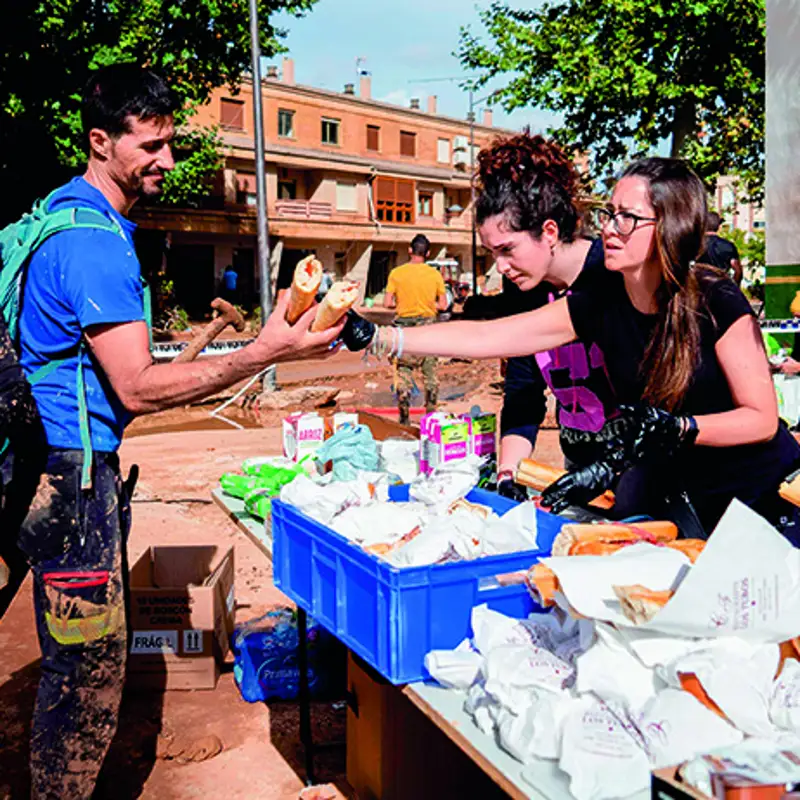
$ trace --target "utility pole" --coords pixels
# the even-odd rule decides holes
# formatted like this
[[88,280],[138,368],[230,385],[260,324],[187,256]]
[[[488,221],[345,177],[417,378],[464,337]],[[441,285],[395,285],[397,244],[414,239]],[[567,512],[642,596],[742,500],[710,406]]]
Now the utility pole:
[[[262,98],[261,57],[257,0],[249,0],[249,19],[250,25],[253,93],[255,160],[256,171],[258,264],[260,288],[261,324],[265,324],[272,311],[272,298],[270,268],[270,255],[267,212],[265,162],[265,149]],[[276,389],[275,367],[272,367],[265,373],[263,387],[265,391],[272,391]]]

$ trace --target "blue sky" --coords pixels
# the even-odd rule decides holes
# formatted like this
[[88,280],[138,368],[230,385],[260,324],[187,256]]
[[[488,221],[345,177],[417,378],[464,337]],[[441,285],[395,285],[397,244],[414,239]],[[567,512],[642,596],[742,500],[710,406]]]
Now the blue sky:
[[[427,95],[437,94],[439,113],[464,119],[468,109],[467,93],[454,81],[415,83],[411,81],[462,75],[464,71],[452,53],[457,49],[461,25],[472,25],[474,31],[480,31],[479,9],[488,7],[488,0],[475,3],[470,0],[319,0],[308,15],[298,19],[286,14],[275,15],[274,22],[289,32],[284,42],[295,62],[295,76],[298,83],[339,91],[349,82],[356,82],[356,57],[367,58],[364,67],[372,73],[372,94],[374,98],[407,107],[410,98],[419,97],[424,110]],[[535,131],[541,131],[555,119],[550,113],[535,109],[517,110],[510,115],[495,107],[494,125],[518,129],[527,124]],[[540,5],[540,0],[515,0],[514,7],[531,8]],[[477,97],[488,95],[499,83],[488,85]],[[280,55],[268,63],[281,63]]]

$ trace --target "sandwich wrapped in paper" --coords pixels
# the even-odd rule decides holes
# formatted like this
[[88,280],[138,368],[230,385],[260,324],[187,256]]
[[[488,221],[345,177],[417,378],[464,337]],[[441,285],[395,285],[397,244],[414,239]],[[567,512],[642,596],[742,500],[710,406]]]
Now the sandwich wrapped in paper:
[[336,325],[347,312],[357,301],[359,297],[359,283],[351,281],[337,281],[331,287],[318,307],[316,316],[311,328],[312,333],[326,330]]
[[293,325],[313,304],[321,283],[323,272],[322,265],[313,254],[301,260],[296,266],[290,290],[290,296],[289,307],[286,314],[286,320]]

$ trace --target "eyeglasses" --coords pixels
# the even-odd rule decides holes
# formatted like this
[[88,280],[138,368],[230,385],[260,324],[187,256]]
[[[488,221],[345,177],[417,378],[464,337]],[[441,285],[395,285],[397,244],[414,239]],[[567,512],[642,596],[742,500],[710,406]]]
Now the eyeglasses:
[[603,228],[608,224],[613,222],[614,228],[616,232],[623,236],[628,236],[633,233],[640,222],[655,222],[657,218],[645,218],[629,212],[621,211],[615,213],[606,208],[599,208],[595,210],[595,217],[598,227]]

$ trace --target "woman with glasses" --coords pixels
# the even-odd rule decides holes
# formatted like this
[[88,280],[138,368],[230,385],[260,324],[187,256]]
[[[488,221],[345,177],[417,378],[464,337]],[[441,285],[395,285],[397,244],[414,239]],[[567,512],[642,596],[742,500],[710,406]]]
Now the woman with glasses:
[[644,463],[649,472],[647,512],[656,517],[664,513],[663,498],[672,496],[676,486],[685,490],[706,532],[710,532],[734,496],[794,537],[794,508],[778,498],[779,482],[800,465],[800,447],[778,418],[776,400],[761,337],[748,302],[733,282],[716,271],[693,262],[702,248],[707,211],[705,187],[682,160],[650,157],[631,164],[616,185],[608,207],[600,212],[607,274],[600,291],[574,293],[537,310],[490,322],[461,322],[405,332],[404,338],[384,328],[373,343],[375,352],[400,349],[413,354],[479,358],[520,355],[548,350],[576,340],[596,343],[605,355],[606,367],[619,402],[632,406],[625,414],[630,428],[600,461],[564,476],[544,493],[543,500],[557,511],[568,502],[583,501],[613,484],[618,475],[632,465]]
[[[571,291],[591,291],[604,272],[602,242],[580,237],[581,215],[578,199],[580,183],[574,164],[556,143],[527,133],[499,139],[478,155],[476,221],[483,245],[490,250],[504,282],[503,294],[492,297],[473,296],[463,310],[466,318],[489,318],[511,315],[544,306]],[[509,359],[506,369],[498,473],[499,493],[517,499],[527,498],[526,491],[511,480],[517,464],[532,454],[539,427],[546,413],[545,388],[549,386],[556,400],[562,450],[569,464],[583,466],[598,459],[614,425],[608,421],[619,414],[600,350],[575,342],[549,352]]]

